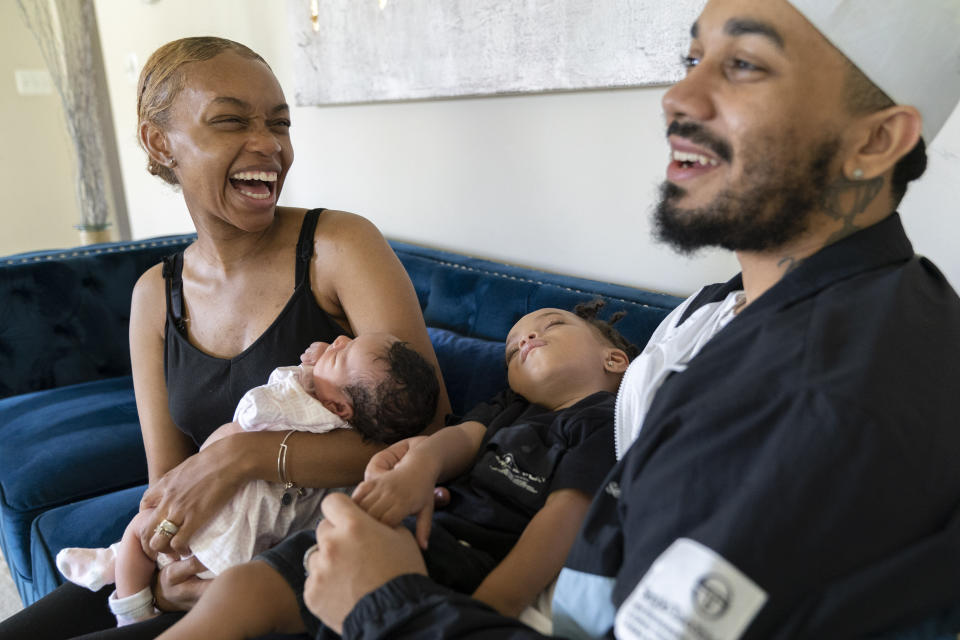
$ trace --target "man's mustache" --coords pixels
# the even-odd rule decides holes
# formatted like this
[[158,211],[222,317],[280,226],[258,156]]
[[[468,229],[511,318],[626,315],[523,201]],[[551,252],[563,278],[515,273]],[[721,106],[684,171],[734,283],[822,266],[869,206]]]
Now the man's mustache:
[[682,122],[674,121],[669,124],[666,134],[667,136],[676,135],[706,148],[710,150],[722,160],[730,162],[732,158],[732,148],[727,142],[718,138],[706,130],[702,125],[691,122]]

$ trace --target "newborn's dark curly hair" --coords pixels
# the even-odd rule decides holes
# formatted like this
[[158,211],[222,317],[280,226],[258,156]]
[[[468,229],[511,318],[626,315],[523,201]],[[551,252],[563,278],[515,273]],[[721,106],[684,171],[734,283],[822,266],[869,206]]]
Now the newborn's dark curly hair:
[[597,317],[600,311],[606,304],[605,300],[598,298],[591,301],[576,305],[573,311],[577,316],[583,319],[600,332],[603,338],[613,346],[625,352],[631,362],[641,351],[612,326],[628,313],[624,310],[613,313],[607,321],[601,320]]
[[342,391],[350,398],[354,414],[348,421],[365,439],[388,444],[417,435],[430,423],[436,412],[439,394],[439,385],[434,367],[407,343],[397,340],[377,359],[386,362],[386,374],[376,383],[361,381],[345,386]]

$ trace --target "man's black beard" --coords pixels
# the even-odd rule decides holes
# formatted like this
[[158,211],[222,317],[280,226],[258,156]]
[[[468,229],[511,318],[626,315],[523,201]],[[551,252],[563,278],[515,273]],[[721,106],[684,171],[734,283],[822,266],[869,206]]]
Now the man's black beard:
[[746,188],[737,192],[729,188],[721,192],[709,205],[695,209],[682,209],[672,204],[687,191],[666,180],[661,186],[661,199],[654,213],[654,237],[669,244],[682,254],[690,254],[703,247],[716,246],[733,251],[767,251],[781,247],[807,230],[811,214],[821,202],[829,180],[829,167],[840,146],[839,138],[829,138],[816,147],[806,167],[789,168],[771,166],[764,158],[745,163]]

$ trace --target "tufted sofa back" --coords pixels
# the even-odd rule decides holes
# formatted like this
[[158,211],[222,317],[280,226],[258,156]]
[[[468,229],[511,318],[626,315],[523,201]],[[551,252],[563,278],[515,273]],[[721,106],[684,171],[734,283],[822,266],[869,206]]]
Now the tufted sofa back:
[[132,288],[139,276],[163,257],[188,245],[195,236],[182,235],[133,242],[113,243],[74,249],[28,253],[0,258],[0,398],[130,373],[128,327]]
[[[141,274],[164,256],[185,248],[196,236],[178,235],[139,241],[111,243],[75,249],[37,252],[0,257],[0,398],[128,374],[130,370],[128,340],[129,311],[132,288]],[[547,273],[398,242],[390,242],[414,284],[428,326],[446,331],[430,332],[435,341],[451,340],[450,334],[500,344],[511,326],[525,313],[547,306],[572,309],[575,304],[601,295],[610,301],[607,312],[625,309],[629,312],[617,327],[640,347],[667,312],[680,301],[672,296],[568,276]],[[502,385],[500,378],[457,404],[485,399],[484,392]],[[459,342],[448,347],[481,348],[483,343]]]
[[514,323],[525,314],[545,306],[572,310],[576,304],[602,297],[607,302],[601,317],[624,309],[626,316],[615,325],[624,336],[642,348],[655,328],[680,299],[669,295],[601,282],[534,270],[393,241],[391,245],[406,269],[414,285],[451,400],[454,414],[461,414],[477,403],[485,400],[506,386],[506,373],[503,361],[503,340]]

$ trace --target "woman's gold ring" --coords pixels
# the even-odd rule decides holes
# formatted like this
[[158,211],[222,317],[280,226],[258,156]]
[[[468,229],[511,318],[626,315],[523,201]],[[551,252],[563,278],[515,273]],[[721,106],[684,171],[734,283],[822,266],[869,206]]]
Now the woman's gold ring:
[[155,534],[159,534],[161,533],[166,535],[172,537],[177,533],[180,527],[172,522],[164,518],[158,525],[155,530]]

